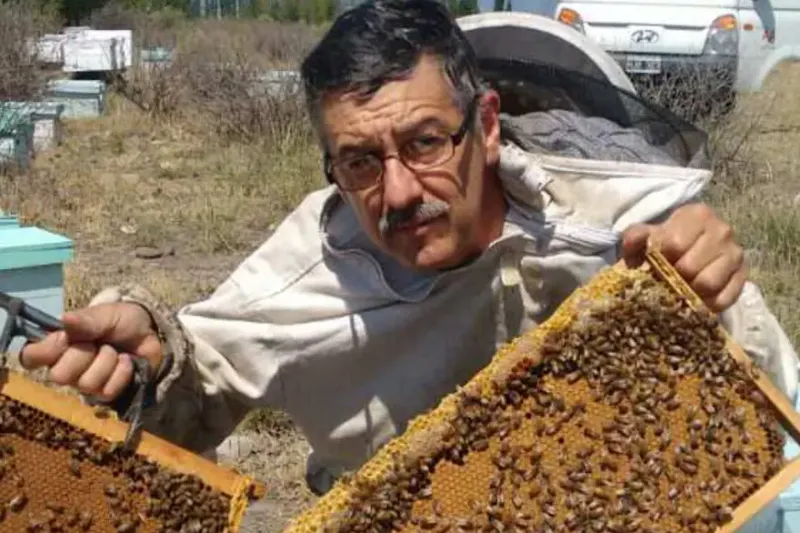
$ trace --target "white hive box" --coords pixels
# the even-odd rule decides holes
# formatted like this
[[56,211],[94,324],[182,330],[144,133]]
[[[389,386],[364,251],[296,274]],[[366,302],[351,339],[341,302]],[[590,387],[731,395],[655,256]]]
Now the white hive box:
[[68,39],[63,45],[64,62],[62,71],[67,72],[108,71],[116,71],[115,62],[117,42],[113,39],[81,39]]
[[63,71],[68,72],[107,71],[126,70],[132,66],[132,30],[73,30],[62,45],[63,53]]
[[38,60],[48,64],[63,65],[64,58],[63,55],[63,43],[67,40],[67,36],[62,34],[46,34],[38,39],[35,44],[35,53]]
[[132,30],[89,30],[84,33],[85,38],[105,40],[106,39],[112,39],[116,41],[115,56],[114,64],[116,69],[120,70],[124,70],[132,67],[133,61],[133,45]]

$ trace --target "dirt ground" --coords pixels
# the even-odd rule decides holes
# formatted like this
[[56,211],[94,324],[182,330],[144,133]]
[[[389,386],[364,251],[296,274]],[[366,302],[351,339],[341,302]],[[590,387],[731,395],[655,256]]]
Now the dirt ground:
[[[101,119],[68,122],[62,145],[39,156],[30,174],[0,179],[0,209],[21,215],[22,221],[68,235],[75,240],[75,257],[67,266],[67,308],[81,307],[101,288],[125,279],[142,283],[175,308],[208,295],[254,247],[264,240],[276,225],[305,194],[323,183],[317,149],[304,135],[301,126],[280,140],[235,142],[212,133],[207,122],[157,118],[112,94],[107,112]],[[763,93],[742,99],[729,121],[712,131],[712,145],[716,148],[717,176],[707,197],[730,222],[747,248],[755,279],[760,283],[779,318],[795,342],[800,338],[800,285],[800,266],[795,252],[800,248],[800,217],[795,206],[800,202],[800,182],[795,148],[800,144],[800,65],[786,65],[772,78]],[[267,497],[254,512],[255,524],[247,531],[280,532],[288,520],[315,501],[302,480],[307,445],[286,417],[278,413],[258,412],[248,419],[236,434],[249,438],[242,454],[228,463],[261,479],[268,487]]]

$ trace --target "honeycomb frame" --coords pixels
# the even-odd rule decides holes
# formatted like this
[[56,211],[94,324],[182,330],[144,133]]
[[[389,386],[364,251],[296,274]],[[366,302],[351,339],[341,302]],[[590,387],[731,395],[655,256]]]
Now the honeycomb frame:
[[[130,453],[121,450],[129,424],[120,420],[113,412],[84,404],[77,396],[64,393],[37,382],[12,369],[4,368],[0,373],[0,402],[18,409],[24,409],[31,421],[49,420],[61,435],[61,443],[55,445],[36,442],[46,440],[42,430],[34,437],[21,435],[31,430],[7,431],[6,413],[1,421],[4,428],[0,435],[4,439],[0,451],[0,490],[7,493],[9,476],[19,476],[17,487],[22,487],[24,481],[18,471],[32,471],[31,461],[53,459],[54,452],[72,458],[62,466],[50,465],[47,471],[56,476],[74,476],[75,482],[105,468],[107,457],[121,457],[155,468],[146,474],[134,473],[140,480],[144,477],[157,477],[156,472],[184,480],[198,488],[200,494],[209,491],[218,494],[225,507],[215,507],[221,511],[228,510],[225,516],[218,515],[224,533],[234,533],[238,531],[249,502],[263,497],[266,489],[262,483],[249,476],[238,473],[143,430]],[[121,485],[133,467],[121,466],[115,470],[114,478],[122,478],[116,489],[105,486],[105,499],[128,507],[129,516],[133,517],[137,510],[130,510],[133,494],[144,491],[144,485]],[[8,530],[8,518],[24,513],[33,516],[33,498],[20,488],[17,495],[0,507],[0,531]],[[91,516],[83,517],[88,521],[82,530],[76,514],[73,526],[60,525],[60,529],[49,526],[43,521],[39,530],[33,517],[27,526],[30,531],[74,531],[95,531]],[[117,525],[118,531],[143,532],[155,528],[160,519],[141,520],[142,513],[138,511],[140,519],[128,526]],[[51,521],[59,514],[59,519],[67,520],[63,503],[48,501],[45,505]],[[74,438],[82,439],[85,450],[92,450],[96,442],[99,447],[95,453],[105,455],[102,459],[97,455],[89,460],[90,452],[85,452],[79,461]],[[160,490],[163,495],[172,490],[184,490],[181,486],[166,485]],[[8,474],[8,459],[15,461],[14,472]],[[13,450],[17,444],[23,447],[23,454]],[[94,500],[82,497],[83,505]],[[113,516],[118,510],[112,507],[110,512]],[[42,511],[42,505],[36,503],[37,510]],[[96,506],[106,512],[99,501]],[[161,516],[165,517],[169,511],[163,510]],[[85,482],[96,484],[94,478]],[[121,494],[112,494],[114,490],[120,490]]]
[[[514,377],[513,371],[533,353],[541,355],[549,335],[569,328],[586,306],[612,294],[624,283],[634,280],[654,279],[695,312],[710,314],[702,301],[657,249],[649,249],[642,266],[630,268],[622,261],[601,271],[585,286],[576,291],[562,303],[549,319],[498,350],[490,363],[463,386],[444,398],[434,409],[411,420],[405,432],[385,445],[356,472],[343,478],[311,508],[294,519],[283,533],[310,533],[340,531],[350,508],[360,509],[358,494],[378,488],[397,479],[397,471],[412,463],[433,469],[433,462],[425,463],[424,459],[436,456],[444,447],[459,416],[459,411],[466,396],[487,400]],[[800,417],[786,397],[752,361],[720,324],[715,329],[724,341],[724,351],[746,370],[744,374],[758,393],[762,407],[770,412],[776,424],[794,440],[800,442]],[[742,501],[729,511],[725,523],[713,529],[716,533],[732,533],[748,521],[800,477],[800,457],[788,462],[782,461],[766,478],[766,482],[748,492]],[[424,520],[411,530],[452,531],[490,531],[486,529],[468,527],[465,521],[438,528],[435,521],[426,524]],[[386,531],[376,528],[371,531]]]

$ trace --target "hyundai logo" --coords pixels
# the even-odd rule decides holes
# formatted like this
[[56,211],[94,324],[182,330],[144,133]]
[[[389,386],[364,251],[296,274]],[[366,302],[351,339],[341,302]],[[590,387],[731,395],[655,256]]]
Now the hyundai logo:
[[659,34],[653,30],[647,29],[640,29],[635,31],[631,35],[631,40],[636,43],[648,43],[652,44],[657,42],[659,39]]

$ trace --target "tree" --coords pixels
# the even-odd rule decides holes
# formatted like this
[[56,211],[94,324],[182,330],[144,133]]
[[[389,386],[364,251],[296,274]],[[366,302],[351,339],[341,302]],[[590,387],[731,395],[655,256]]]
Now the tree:
[[456,17],[473,14],[479,12],[478,0],[446,0],[444,3],[452,14]]
[[458,12],[459,16],[469,15],[479,13],[480,11],[478,4],[478,0],[459,0],[458,5]]
[[504,11],[505,9],[505,4],[506,4],[505,0],[495,0],[494,3],[494,11]]
[[300,20],[301,12],[301,7],[296,0],[285,0],[281,2],[279,20],[284,21],[296,22]]

